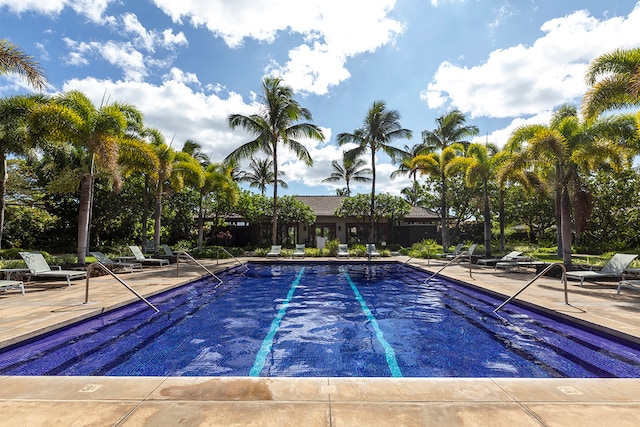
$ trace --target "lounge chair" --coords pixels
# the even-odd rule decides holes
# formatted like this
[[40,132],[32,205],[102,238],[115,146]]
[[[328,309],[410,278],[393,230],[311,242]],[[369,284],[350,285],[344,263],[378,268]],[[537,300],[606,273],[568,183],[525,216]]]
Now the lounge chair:
[[366,244],[366,254],[369,258],[374,257],[381,257],[381,253],[377,252],[375,244]]
[[0,280],[0,289],[1,291],[5,291],[11,289],[17,289],[21,290],[23,296],[24,294],[25,296],[24,284],[22,281],[10,280]]
[[271,249],[266,255],[267,258],[272,257],[279,257],[281,253],[281,246],[279,245],[273,245],[271,248]]
[[176,262],[179,260],[184,262],[188,262],[188,257],[184,255],[178,256],[180,255],[175,254],[170,247],[166,244],[162,244],[161,247],[166,255],[162,256],[159,257],[167,258],[170,262]]
[[[169,264],[169,260],[167,259],[156,258],[146,257],[138,246],[132,245],[134,246],[128,246],[134,256],[135,261],[144,264],[156,264],[161,267]],[[120,259],[121,260],[126,261],[125,257]]]
[[305,253],[305,245],[303,244],[296,244],[296,247],[292,255],[294,257],[303,257],[304,259]]
[[502,262],[513,261],[522,255],[522,251],[513,251],[500,258],[483,258],[478,260],[477,263],[478,265],[487,266],[493,266],[495,267],[498,262]]
[[472,244],[466,251],[462,250],[458,251],[457,255],[451,254],[446,255],[447,260],[452,260],[459,256],[464,254],[464,256],[458,259],[461,260],[463,259],[470,260],[470,258],[473,254],[478,245],[476,244]]
[[19,252],[20,255],[26,263],[29,270],[29,275],[33,277],[66,278],[68,286],[71,286],[70,279],[82,278],[86,278],[86,271],[70,270],[63,270],[58,266],[53,266],[59,268],[56,270],[51,268],[43,256],[40,252]]
[[598,271],[570,271],[566,273],[566,278],[571,279],[580,280],[580,285],[581,287],[585,279],[589,280],[590,279],[594,280],[603,279],[620,279],[623,273],[638,256],[634,254],[627,254],[617,253],[605,263],[605,265]]
[[458,243],[460,244],[457,244],[453,252],[449,253],[443,253],[435,254],[434,257],[442,258],[446,258],[450,256],[456,257],[455,256],[459,255],[463,248],[463,243]]
[[94,251],[89,253],[96,258],[98,262],[102,264],[106,267],[113,271],[120,270],[128,271],[132,273],[135,271],[142,271],[142,263],[138,262],[128,262],[119,260],[117,261],[112,260],[100,251]]
[[345,257],[349,258],[351,256],[350,255],[347,244],[339,244],[338,247],[337,253],[337,257]]

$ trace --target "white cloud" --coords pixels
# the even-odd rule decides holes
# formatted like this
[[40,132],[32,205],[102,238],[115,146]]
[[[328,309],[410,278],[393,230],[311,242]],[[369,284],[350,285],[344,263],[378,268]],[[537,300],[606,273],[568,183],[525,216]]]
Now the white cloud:
[[548,21],[541,26],[544,35],[531,46],[519,45],[492,52],[484,63],[470,68],[458,66],[448,62],[441,63],[432,81],[420,96],[433,108],[440,108],[448,102],[473,117],[483,116],[492,117],[512,117],[535,114],[540,111],[549,110],[564,102],[579,102],[586,89],[584,75],[589,61],[601,54],[617,48],[625,49],[635,47],[640,44],[640,4],[626,17],[616,17],[605,20],[599,20],[591,16],[585,11],[578,11],[564,17]]
[[5,7],[11,12],[19,14],[32,11],[38,13],[49,15],[58,15],[66,6],[72,9],[77,13],[83,15],[93,22],[103,24],[107,22],[111,22],[112,18],[103,16],[110,3],[117,0],[21,0],[0,0],[0,8]]
[[71,51],[68,55],[67,62],[72,65],[87,65],[89,61],[88,57],[99,56],[111,64],[122,69],[126,80],[140,81],[148,74],[144,56],[129,43],[122,43],[111,41],[105,43],[95,42],[77,42],[66,37],[64,40]]
[[375,50],[394,41],[395,36],[403,31],[403,25],[387,16],[395,4],[395,0],[309,0],[302,2],[294,0],[268,0],[256,1],[242,0],[231,2],[224,0],[184,0],[177,2],[170,0],[154,0],[155,4],[176,22],[190,21],[196,27],[203,26],[216,35],[222,38],[229,47],[236,48],[241,46],[246,37],[268,43],[273,42],[279,33],[285,31],[303,36],[304,43],[290,49],[287,62],[283,65],[275,61],[265,71],[281,76],[294,90],[324,95],[331,87],[351,77],[344,64],[350,57]]
[[550,110],[539,113],[529,118],[517,118],[512,120],[510,124],[503,128],[494,131],[488,135],[478,136],[471,142],[483,143],[487,142],[492,143],[501,148],[505,145],[513,133],[514,130],[522,126],[539,124],[544,125],[549,125],[553,112]]

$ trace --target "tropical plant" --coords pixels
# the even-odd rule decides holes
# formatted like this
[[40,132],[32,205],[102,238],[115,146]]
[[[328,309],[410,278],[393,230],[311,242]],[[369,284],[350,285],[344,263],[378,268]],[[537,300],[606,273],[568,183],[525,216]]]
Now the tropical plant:
[[97,171],[109,177],[117,191],[121,188],[122,179],[118,165],[118,155],[121,145],[139,146],[138,134],[142,126],[142,115],[138,109],[131,104],[117,103],[104,104],[97,108],[86,95],[78,91],[70,91],[56,96],[50,103],[39,104],[33,108],[29,118],[30,138],[42,144],[48,142],[69,143],[73,148],[78,164],[73,168],[66,169],[68,186],[65,190],[60,185],[59,190],[72,192],[76,191],[78,180],[80,185],[77,251],[79,264],[84,264],[88,251],[89,231],[94,179]]
[[[199,189],[198,224],[198,250],[202,252],[203,246],[205,207],[205,200],[209,198],[209,204],[215,213],[217,218],[222,214],[229,214],[237,202],[238,198],[239,189],[236,182],[231,178],[231,169],[223,164],[213,163],[204,168],[204,179],[202,185]],[[214,225],[218,226],[217,220]]]
[[[278,177],[278,146],[282,145],[293,153],[307,165],[311,166],[313,161],[308,151],[298,138],[305,137],[317,140],[323,140],[324,136],[320,128],[312,123],[297,123],[301,120],[312,120],[312,113],[293,99],[293,90],[282,83],[281,79],[268,77],[263,80],[261,98],[262,103],[260,112],[249,116],[238,114],[233,114],[228,117],[229,126],[233,129],[240,127],[255,135],[255,139],[240,146],[227,156],[225,162],[234,162],[251,157],[256,151],[261,151],[270,156],[273,162],[273,178]],[[277,244],[277,212],[278,186],[274,184],[272,228],[272,244]]]
[[332,172],[330,176],[322,180],[322,182],[337,182],[344,181],[346,185],[346,190],[343,195],[349,197],[351,194],[350,182],[354,182],[365,183],[373,181],[370,176],[372,172],[371,168],[366,168],[366,161],[362,159],[355,159],[351,160],[346,157],[343,151],[342,164],[336,160],[332,160]]
[[6,185],[8,173],[7,164],[7,155],[16,155],[23,156],[30,152],[31,148],[28,136],[28,117],[33,107],[39,103],[47,102],[47,98],[41,95],[29,96],[19,95],[0,99],[0,248],[2,243],[5,214],[5,199],[7,190]]
[[[247,182],[251,188],[259,188],[262,195],[264,195],[268,185],[274,185],[274,174],[273,160],[267,158],[263,159],[256,158],[252,158],[249,167],[249,171],[245,172],[238,180],[240,182]],[[287,183],[278,177],[277,184],[284,189],[288,188]],[[278,171],[279,176],[283,176],[284,172]]]
[[163,136],[157,129],[149,128],[144,131],[145,136],[149,139],[159,161],[159,165],[155,187],[154,233],[153,252],[158,253],[160,248],[161,234],[162,201],[167,187],[177,191],[182,191],[186,184],[196,188],[201,188],[204,184],[204,173],[200,164],[197,159],[193,157],[188,153],[174,150],[168,145],[167,145]]
[[400,114],[395,110],[387,110],[386,105],[383,101],[375,101],[368,111],[362,125],[352,133],[341,133],[337,135],[337,140],[340,146],[350,143],[356,143],[356,147],[345,152],[344,157],[349,161],[353,161],[369,152],[371,156],[371,168],[372,174],[369,212],[370,210],[369,237],[370,243],[375,243],[374,214],[375,212],[376,152],[380,150],[395,159],[402,155],[402,150],[390,145],[393,140],[404,138],[411,139],[412,131],[401,127],[400,120]]
[[564,105],[556,110],[549,125],[529,125],[518,128],[513,133],[508,142],[509,149],[513,154],[505,167],[524,170],[532,168],[552,177],[556,196],[556,215],[558,219],[558,254],[567,268],[571,265],[572,224],[571,207],[575,213],[575,224],[577,237],[583,231],[592,208],[592,197],[583,181],[582,175],[604,165],[619,171],[623,165],[629,165],[632,153],[627,145],[636,138],[635,120],[629,114],[610,117],[591,122],[582,122],[578,119],[576,106]]
[[[479,130],[475,125],[466,125],[466,119],[463,113],[458,110],[454,110],[436,119],[437,127],[433,130],[426,130],[422,131],[423,147],[429,154],[419,154],[410,163],[410,168],[419,170],[424,174],[428,174],[439,179],[440,183],[441,207],[441,231],[443,247],[449,247],[449,210],[447,202],[447,179],[446,168],[448,163],[458,155],[462,154],[470,143],[467,139],[477,134]],[[439,154],[434,150],[440,150]]]
[[47,84],[47,80],[42,69],[38,63],[34,61],[33,57],[22,52],[17,46],[5,39],[0,40],[0,75],[15,73],[26,80],[31,86],[38,90],[44,90]]
[[622,50],[618,49],[595,58],[590,64],[586,74],[586,82],[590,87],[582,100],[582,112],[587,120],[593,119],[605,111],[622,108],[640,106],[640,47],[628,50]]

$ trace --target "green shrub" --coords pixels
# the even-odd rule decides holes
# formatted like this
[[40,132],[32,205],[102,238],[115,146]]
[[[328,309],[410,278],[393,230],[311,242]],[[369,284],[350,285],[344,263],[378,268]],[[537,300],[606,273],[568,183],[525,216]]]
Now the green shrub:
[[330,256],[334,257],[337,256],[338,248],[339,243],[340,245],[340,241],[338,239],[334,239],[326,242],[323,252],[327,254],[324,256]]

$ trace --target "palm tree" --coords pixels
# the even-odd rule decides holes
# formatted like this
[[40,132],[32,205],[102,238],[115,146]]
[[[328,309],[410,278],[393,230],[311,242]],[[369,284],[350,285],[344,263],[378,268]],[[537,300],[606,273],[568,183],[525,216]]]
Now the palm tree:
[[587,120],[591,120],[603,112],[608,110],[636,106],[640,105],[640,48],[626,50],[615,50],[598,57],[591,62],[586,75],[586,81],[591,87],[584,96],[582,104],[583,114]]
[[165,188],[170,187],[176,191],[182,191],[186,183],[196,188],[201,188],[204,184],[204,173],[202,167],[198,161],[188,153],[180,151],[176,151],[166,144],[164,137],[157,129],[147,128],[144,133],[149,139],[159,160],[159,167],[155,184],[154,236],[154,245],[153,249],[154,253],[158,253],[160,248],[161,232],[162,200],[165,194]]
[[[478,134],[479,130],[475,125],[465,125],[466,119],[463,113],[456,109],[436,119],[437,127],[433,130],[426,130],[422,131],[423,149],[430,153],[417,155],[411,162],[411,168],[416,168],[440,180],[441,202],[441,226],[442,244],[444,248],[448,248],[449,244],[448,219],[447,188],[446,165],[459,153],[463,153],[470,143],[467,139]],[[432,151],[440,149],[440,154]]]
[[204,167],[204,178],[202,186],[199,189],[200,196],[198,214],[198,250],[202,251],[203,247],[204,229],[204,201],[206,197],[212,194],[217,199],[222,199],[226,201],[230,204],[235,204],[239,193],[237,184],[233,179],[231,175],[232,168],[223,164],[213,163]]
[[427,147],[423,144],[416,144],[412,146],[404,145],[404,148],[400,158],[396,159],[399,164],[398,169],[393,172],[390,177],[394,179],[399,176],[407,175],[414,180],[414,187],[417,180],[417,170],[411,168],[411,160],[415,157],[421,154],[427,154],[433,147]]
[[[312,113],[293,99],[293,90],[288,86],[284,85],[281,79],[268,77],[263,80],[261,97],[262,107],[260,112],[249,116],[234,114],[228,117],[229,126],[233,129],[241,127],[257,138],[240,146],[227,156],[225,161],[236,161],[248,158],[258,151],[264,151],[273,160],[273,178],[278,177],[278,146],[281,144],[293,153],[308,166],[312,165],[313,161],[306,147],[296,139],[305,137],[321,141],[325,138],[319,127],[311,123],[297,123],[301,120],[312,120]],[[272,244],[277,244],[277,193],[278,185],[274,185],[272,228]]]
[[[254,188],[256,187],[260,189],[262,195],[264,195],[268,185],[274,185],[273,165],[273,161],[267,158],[263,159],[256,158],[252,158],[249,167],[250,171],[244,173],[238,180],[240,182],[248,182],[250,187]],[[278,179],[276,184],[285,189],[289,187],[283,179]],[[278,174],[283,177],[283,172],[279,171]]]
[[89,231],[94,180],[97,171],[105,173],[113,183],[117,191],[121,188],[122,180],[118,162],[119,145],[137,138],[137,134],[142,127],[142,113],[133,105],[122,103],[105,104],[98,108],[80,91],[70,91],[54,98],[51,102],[34,107],[29,119],[30,135],[34,141],[45,142],[57,141],[72,144],[80,157],[81,165],[77,172],[80,180],[79,214],[78,223],[78,263],[84,264],[88,248]]
[[362,183],[371,182],[372,178],[366,175],[371,175],[372,171],[370,168],[365,168],[366,162],[362,159],[358,159],[350,160],[345,157],[343,152],[342,165],[336,160],[332,160],[332,167],[333,171],[329,177],[322,180],[322,182],[336,182],[345,181],[346,185],[346,190],[344,194],[348,197],[351,195],[350,184],[353,181]]
[[387,110],[386,105],[383,101],[375,101],[369,109],[362,125],[352,133],[341,133],[337,135],[337,140],[340,146],[349,143],[354,143],[358,146],[346,152],[343,156],[349,161],[353,161],[369,151],[371,155],[372,182],[370,201],[370,220],[369,243],[375,243],[374,215],[375,209],[376,156],[376,151],[381,150],[390,156],[392,160],[398,158],[403,151],[389,144],[394,140],[401,138],[411,139],[412,134],[411,130],[402,128],[400,124],[400,114],[395,110]]
[[20,95],[6,98],[0,98],[0,247],[2,242],[4,227],[7,172],[7,155],[11,154],[16,155],[26,155],[30,150],[30,145],[28,141],[28,118],[32,108],[37,104],[47,102],[47,98],[41,95],[29,96]]
[[491,257],[491,214],[489,192],[489,183],[494,178],[497,171],[497,167],[500,163],[500,158],[498,155],[498,148],[492,144],[484,144],[474,143],[469,145],[466,151],[466,156],[454,158],[447,166],[447,172],[457,170],[463,170],[465,174],[465,179],[467,186],[471,187],[480,184],[483,192],[484,241],[485,253],[487,257]]
[[576,232],[580,233],[591,211],[591,198],[580,175],[607,163],[614,170],[629,164],[632,153],[625,144],[637,137],[635,130],[635,120],[629,114],[582,123],[578,118],[575,106],[563,105],[556,110],[549,125],[528,125],[516,129],[509,140],[508,145],[513,154],[506,167],[524,170],[533,168],[540,171],[551,170],[556,194],[556,212],[559,234],[559,251],[566,267],[571,266],[572,222],[570,206],[574,205]]
[[16,73],[23,78],[32,86],[38,90],[44,90],[47,84],[47,80],[39,64],[33,60],[33,57],[26,54],[13,44],[5,39],[0,40],[0,75],[12,73]]

